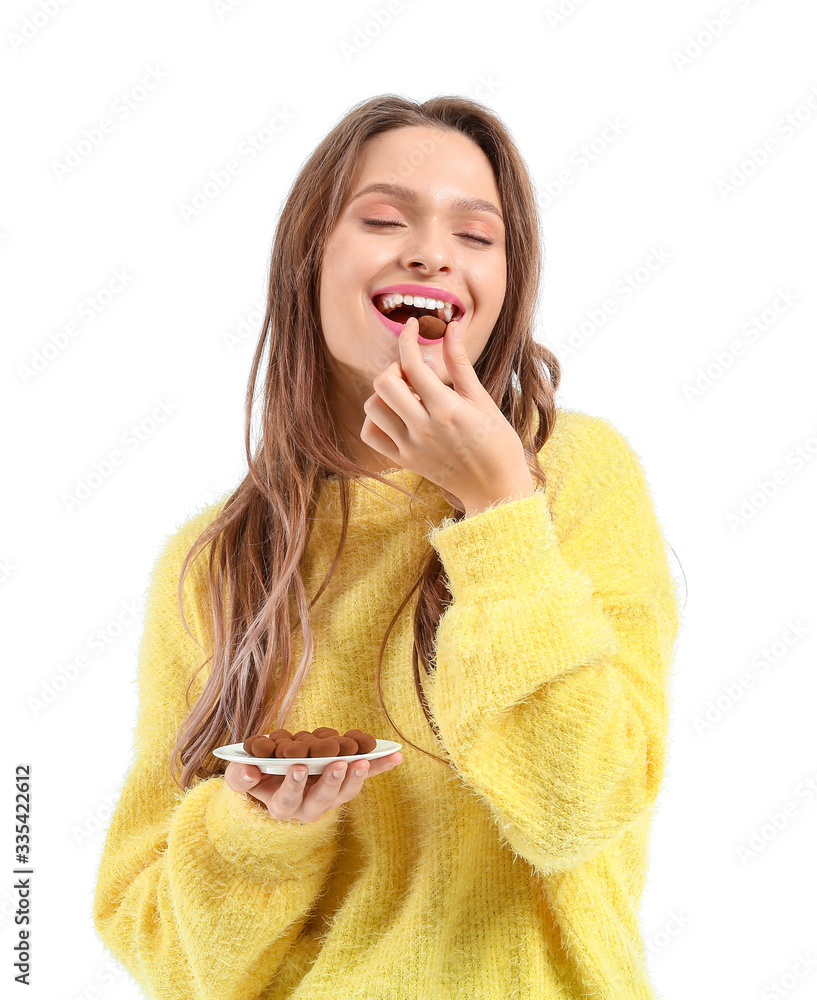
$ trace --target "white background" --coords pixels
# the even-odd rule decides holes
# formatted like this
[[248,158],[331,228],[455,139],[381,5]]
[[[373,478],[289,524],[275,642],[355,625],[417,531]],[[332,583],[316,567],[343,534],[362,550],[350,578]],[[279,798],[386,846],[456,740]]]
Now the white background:
[[[402,0],[382,28],[372,16],[388,2],[285,4],[248,0],[236,4],[14,0],[2,10],[2,204],[0,208],[4,525],[0,549],[5,673],[12,685],[4,702],[3,863],[0,898],[4,994],[13,995],[13,765],[30,763],[34,787],[33,997],[119,1000],[141,994],[96,938],[91,918],[93,885],[105,830],[132,753],[137,648],[148,573],[164,541],[190,514],[237,484],[243,473],[244,394],[263,309],[267,262],[278,213],[303,160],[353,103],[385,91],[417,99],[456,93],[485,101],[506,121],[528,164],[540,198],[547,262],[538,333],[564,364],[557,404],[606,417],[623,432],[643,462],[666,535],[681,560],[689,592],[673,675],[671,740],[641,917],[654,985],[665,999],[814,997],[817,973],[800,959],[816,955],[814,842],[817,838],[817,758],[814,745],[814,514],[817,443],[815,395],[817,69],[814,7],[806,0],[657,3],[646,0],[483,4]],[[231,158],[243,169],[187,221],[181,210]],[[293,116],[252,161],[237,154],[278,112]],[[66,502],[117,447],[126,457],[71,510]],[[116,126],[61,176],[58,166],[106,116]],[[125,93],[136,106],[123,120],[111,114]],[[99,629],[105,640],[99,653],[88,642]],[[605,299],[616,308],[600,322]]]

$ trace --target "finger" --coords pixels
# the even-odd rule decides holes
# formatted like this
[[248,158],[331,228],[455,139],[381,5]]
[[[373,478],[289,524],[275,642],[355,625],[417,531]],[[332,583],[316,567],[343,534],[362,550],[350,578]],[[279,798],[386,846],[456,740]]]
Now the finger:
[[377,426],[368,414],[361,429],[360,437],[361,441],[391,461],[400,462],[399,452],[393,440]]
[[373,777],[392,769],[402,762],[403,758],[401,753],[396,752],[381,758],[377,758],[371,761],[368,776]]
[[410,317],[404,326],[398,341],[401,368],[410,388],[416,391],[425,405],[432,404],[444,398],[445,394],[451,391],[433,369],[423,359],[418,341],[419,323],[416,317]]
[[230,763],[225,771],[225,782],[233,791],[240,792],[245,792],[254,787],[258,782],[258,776],[260,773],[256,767],[247,765],[246,767],[236,763]]
[[398,364],[395,363],[375,378],[373,384],[375,391],[364,403],[364,411],[385,433],[390,435],[396,444],[400,440],[407,440],[408,428],[430,417],[421,396],[408,382]]
[[348,771],[347,763],[343,761],[335,761],[328,764],[310,797],[303,804],[303,814],[306,819],[313,820],[324,814],[335,802],[342,790]]
[[[395,448],[408,437],[407,421],[413,419],[407,415],[403,417],[395,410],[402,409],[405,415],[406,399],[405,393],[410,392],[403,381],[399,380],[405,389],[389,386],[387,381],[364,405],[367,419],[373,429],[388,437],[391,449]],[[392,402],[387,402],[379,393],[388,392]],[[412,399],[410,405],[415,407],[419,405],[416,401]]]
[[301,808],[306,784],[307,769],[305,765],[296,765],[289,768],[283,782],[271,796],[262,799],[270,812],[277,819],[288,819]]
[[448,324],[444,335],[443,348],[446,368],[451,376],[454,390],[459,394],[466,397],[477,398],[486,392],[475,372],[463,340],[454,338],[460,329],[460,321],[453,321]]
[[242,787],[248,788],[257,784],[260,779],[260,771],[255,766],[249,766],[241,769],[238,777]]

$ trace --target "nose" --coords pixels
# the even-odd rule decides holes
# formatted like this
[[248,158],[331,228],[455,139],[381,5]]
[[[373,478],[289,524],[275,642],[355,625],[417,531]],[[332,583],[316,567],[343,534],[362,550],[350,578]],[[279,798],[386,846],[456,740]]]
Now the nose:
[[451,251],[445,246],[443,241],[435,238],[430,234],[418,237],[413,248],[404,253],[402,262],[405,268],[412,271],[423,273],[448,273],[451,269]]
[[439,260],[444,260],[443,255],[437,254],[425,254],[420,260],[416,257],[409,257],[405,264],[407,270],[424,274],[448,273],[451,270],[450,265],[443,263],[435,263]]

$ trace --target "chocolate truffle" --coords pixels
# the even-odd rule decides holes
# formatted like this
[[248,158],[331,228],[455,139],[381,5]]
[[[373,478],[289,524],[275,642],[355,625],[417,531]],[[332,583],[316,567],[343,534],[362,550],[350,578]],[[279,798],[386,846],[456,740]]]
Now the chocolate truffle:
[[338,737],[337,739],[339,746],[338,756],[353,756],[359,753],[358,744],[352,737]]
[[365,733],[358,729],[352,729],[343,734],[346,737],[350,737],[358,743],[358,753],[363,754],[370,753],[376,749],[377,742],[375,738],[369,734]]
[[419,328],[418,335],[426,339],[438,340],[444,337],[447,325],[444,321],[435,316],[424,315],[419,317]]
[[279,759],[301,757],[305,758],[342,757],[350,757],[369,753],[376,749],[377,743],[375,737],[358,729],[349,729],[342,737],[337,729],[330,727],[319,727],[312,732],[301,730],[292,735],[287,729],[277,729],[271,735],[259,734],[249,736],[242,745],[247,753],[254,757]]
[[331,737],[313,740],[309,747],[308,756],[312,758],[321,757],[335,757],[339,756],[340,745],[338,740]]
[[267,758],[274,756],[276,747],[276,743],[265,735],[261,735],[254,738],[250,743],[250,753],[252,757]]

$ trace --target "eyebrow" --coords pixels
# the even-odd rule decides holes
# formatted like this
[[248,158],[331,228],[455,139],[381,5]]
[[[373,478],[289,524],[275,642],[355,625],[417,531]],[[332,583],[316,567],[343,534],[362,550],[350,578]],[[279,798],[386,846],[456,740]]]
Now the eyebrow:
[[[375,182],[362,189],[350,199],[350,204],[358,198],[366,194],[376,192],[387,194],[411,204],[416,204],[419,199],[418,194],[412,189],[399,185],[382,182]],[[462,198],[452,202],[453,210],[468,212],[473,211],[482,211],[494,214],[504,223],[503,216],[499,210],[491,201],[475,198]]]

